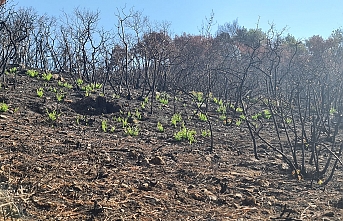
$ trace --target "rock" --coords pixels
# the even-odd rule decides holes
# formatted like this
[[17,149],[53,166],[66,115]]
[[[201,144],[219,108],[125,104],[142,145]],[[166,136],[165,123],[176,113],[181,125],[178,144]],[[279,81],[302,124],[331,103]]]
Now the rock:
[[157,165],[163,165],[165,163],[163,159],[161,158],[163,157],[157,156],[153,158],[150,160],[151,165],[152,164]]
[[289,169],[288,165],[285,163],[281,163],[283,164],[279,164],[278,167],[280,170],[285,171]]
[[325,212],[323,215],[323,216],[328,217],[334,217],[334,212],[332,211],[327,211],[329,212]]
[[137,188],[144,191],[151,191],[152,190],[151,186],[147,183],[143,183]]
[[257,203],[255,197],[251,196],[247,196],[243,201],[242,199],[242,205],[247,206],[255,206]]

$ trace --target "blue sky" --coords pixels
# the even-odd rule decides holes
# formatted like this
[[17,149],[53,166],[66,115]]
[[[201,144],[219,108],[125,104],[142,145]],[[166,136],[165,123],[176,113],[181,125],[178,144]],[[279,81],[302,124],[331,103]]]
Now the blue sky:
[[331,0],[327,1],[319,0],[210,0],[212,1],[204,0],[7,0],[11,3],[17,3],[17,7],[26,7],[30,6],[37,10],[38,14],[48,14],[57,16],[61,15],[62,10],[70,12],[77,7],[100,11],[101,21],[101,26],[108,30],[114,27],[116,23],[116,19],[114,15],[116,8],[121,8],[125,6],[128,9],[132,7],[136,10],[141,11],[153,21],[159,22],[164,21],[170,21],[172,34],[181,34],[184,32],[191,34],[199,34],[199,31],[205,18],[210,16],[212,9],[214,13],[214,20],[216,24],[213,28],[213,34],[217,29],[218,25],[238,19],[239,24],[248,28],[255,28],[259,20],[259,26],[263,31],[267,31],[269,27],[269,23],[273,23],[278,31],[287,26],[287,32],[300,39],[308,38],[314,35],[320,35],[325,38],[329,36],[333,30],[343,27],[343,0]]

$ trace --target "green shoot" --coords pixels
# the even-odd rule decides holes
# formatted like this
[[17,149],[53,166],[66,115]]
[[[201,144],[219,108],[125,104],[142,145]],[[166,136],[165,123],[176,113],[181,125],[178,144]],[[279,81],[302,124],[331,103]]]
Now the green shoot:
[[39,71],[33,70],[27,70],[27,72],[26,72],[28,76],[33,77],[37,77],[39,73],[37,72]]
[[254,120],[257,120],[261,118],[262,116],[262,114],[260,113],[258,113],[250,117]]
[[36,92],[38,97],[42,97],[44,93],[43,88],[40,87],[39,90],[38,88]]
[[159,132],[164,132],[164,130],[163,126],[159,121],[157,124],[157,128]]
[[266,119],[270,119],[272,115],[271,114],[269,110],[267,109],[265,110],[263,110],[263,117]]
[[43,79],[47,81],[50,81],[53,75],[50,73],[43,73],[42,76]]
[[50,113],[47,109],[48,118],[52,121],[56,121],[57,119],[60,115],[61,114],[56,114],[58,113],[54,110],[51,112]]
[[236,121],[236,126],[240,126],[242,122],[240,119]]
[[56,93],[56,98],[59,102],[63,100],[64,96],[64,94],[60,92],[58,93]]
[[181,122],[182,118],[180,114],[177,113],[173,115],[171,120],[172,126],[173,124],[175,128],[177,124],[179,122]]
[[79,79],[76,80],[76,84],[79,86],[81,86],[83,84],[83,80],[79,78]]
[[136,125],[136,127],[134,127],[128,126],[130,127],[126,127],[124,130],[125,134],[128,135],[133,136],[137,136],[139,133],[139,129]]
[[122,127],[125,128],[128,126],[128,120],[127,122],[128,118],[122,118]]
[[207,118],[206,114],[200,113],[199,112],[198,116],[201,121],[207,121]]
[[102,120],[101,127],[103,132],[107,132],[107,121],[106,120]]
[[136,109],[135,113],[135,117],[139,120],[141,120],[142,116],[138,109]]
[[243,109],[239,107],[237,107],[236,110],[236,112],[241,113],[243,112]]
[[331,108],[329,112],[331,116],[332,115],[333,115],[337,113],[337,110],[335,108]]
[[6,74],[15,74],[17,70],[17,68],[15,67],[11,68],[10,67],[9,71],[6,71]]
[[202,130],[201,133],[202,137],[206,137],[210,136],[211,133],[210,130]]
[[66,82],[62,85],[66,88],[71,89],[73,86],[67,82]]

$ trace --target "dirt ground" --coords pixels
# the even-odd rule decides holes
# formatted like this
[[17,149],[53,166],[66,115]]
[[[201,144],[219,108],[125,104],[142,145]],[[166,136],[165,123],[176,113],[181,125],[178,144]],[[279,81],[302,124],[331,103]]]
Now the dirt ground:
[[[213,112],[211,116],[214,138],[214,150],[209,152],[210,138],[201,136],[201,129],[208,129],[208,124],[199,120],[195,114],[191,102],[180,98],[175,104],[176,112],[180,112],[186,127],[197,131],[196,142],[191,144],[187,141],[177,142],[173,136],[180,128],[180,123],[175,127],[169,122],[174,112],[174,103],[170,100],[168,104],[162,104],[156,101],[153,114],[149,114],[150,108],[148,103],[143,110],[142,101],[133,96],[133,100],[115,97],[106,93],[106,98],[98,98],[99,90],[88,97],[81,96],[77,90],[58,86],[60,75],[48,82],[41,79],[31,78],[24,73],[19,73],[15,79],[12,75],[6,76],[6,83],[0,86],[0,101],[9,104],[9,111],[0,112],[0,159],[1,211],[0,219],[9,220],[147,220],[203,220],[209,221],[234,220],[343,220],[343,179],[342,168],[336,171],[333,181],[324,187],[307,180],[297,180],[282,161],[281,157],[268,148],[259,150],[260,160],[255,160],[247,129],[243,126],[225,126]],[[125,116],[129,110],[133,114],[137,108],[142,117],[129,117],[128,125],[139,128],[139,134],[135,136],[126,135],[121,123],[114,119]],[[55,96],[55,91],[64,90],[64,100],[59,102]],[[47,113],[55,110],[59,115],[56,121],[50,120]],[[37,90],[40,86],[45,90],[42,97],[37,97]],[[159,132],[156,125],[159,121],[163,126],[165,131]],[[107,121],[107,131],[103,132],[102,125],[103,121]]]

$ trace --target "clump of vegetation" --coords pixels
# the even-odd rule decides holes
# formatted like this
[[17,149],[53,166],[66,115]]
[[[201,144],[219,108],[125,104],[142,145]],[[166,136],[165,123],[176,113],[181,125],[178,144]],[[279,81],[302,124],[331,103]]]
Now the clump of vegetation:
[[101,125],[102,130],[103,132],[107,132],[107,121],[106,120],[102,120]]
[[10,67],[9,71],[6,71],[6,74],[15,74],[17,72],[17,68],[15,67],[11,68]]
[[53,75],[50,73],[43,73],[42,75],[42,79],[47,80],[45,81],[50,81]]
[[198,112],[198,116],[201,121],[205,121],[206,122],[208,120],[206,114],[204,114],[200,112],[199,114]]
[[36,92],[38,97],[42,97],[44,93],[43,88],[41,87],[39,88],[38,88]]
[[156,100],[158,100],[161,104],[168,105],[169,101],[169,95],[165,93],[156,93]]
[[204,137],[209,137],[211,134],[210,130],[201,130],[201,136]]
[[61,92],[56,93],[56,98],[59,102],[63,100],[64,98],[64,93],[60,91]]
[[180,114],[176,113],[172,116],[171,120],[171,124],[175,127],[176,127],[177,123],[182,121],[182,118]]
[[197,131],[186,128],[183,124],[182,127],[179,131],[174,134],[174,139],[178,141],[186,140],[191,144],[195,142],[196,142],[195,136]]
[[164,128],[162,124],[159,122],[157,124],[157,130],[160,132],[164,132]]
[[51,112],[50,113],[47,109],[46,111],[49,119],[54,122],[54,121],[58,120],[56,119],[61,115],[57,113],[56,110],[54,110]]
[[7,104],[3,102],[1,103],[0,104],[0,112],[4,112],[8,111],[9,108]]
[[66,82],[58,81],[58,85],[61,87],[66,87],[64,88],[71,89],[73,87],[70,83]]
[[29,69],[31,70],[27,70],[26,73],[27,75],[33,78],[33,77],[37,77],[39,73],[37,72],[39,71],[33,70]]
[[76,83],[79,87],[80,86],[83,84],[83,80],[80,78],[79,77],[76,81]]
[[193,91],[190,93],[195,97],[196,101],[196,102],[201,103],[204,101],[203,94],[203,92],[199,92]]
[[133,136],[137,136],[139,133],[139,129],[136,125],[135,127],[127,126],[129,127],[125,127],[124,130],[125,134],[128,135]]
[[272,115],[271,114],[269,110],[267,109],[265,110],[263,110],[263,115],[262,113],[263,118],[268,119],[270,119]]
[[140,111],[137,109],[136,108],[135,114],[136,115],[134,115],[136,119],[141,120],[142,119],[142,115]]

